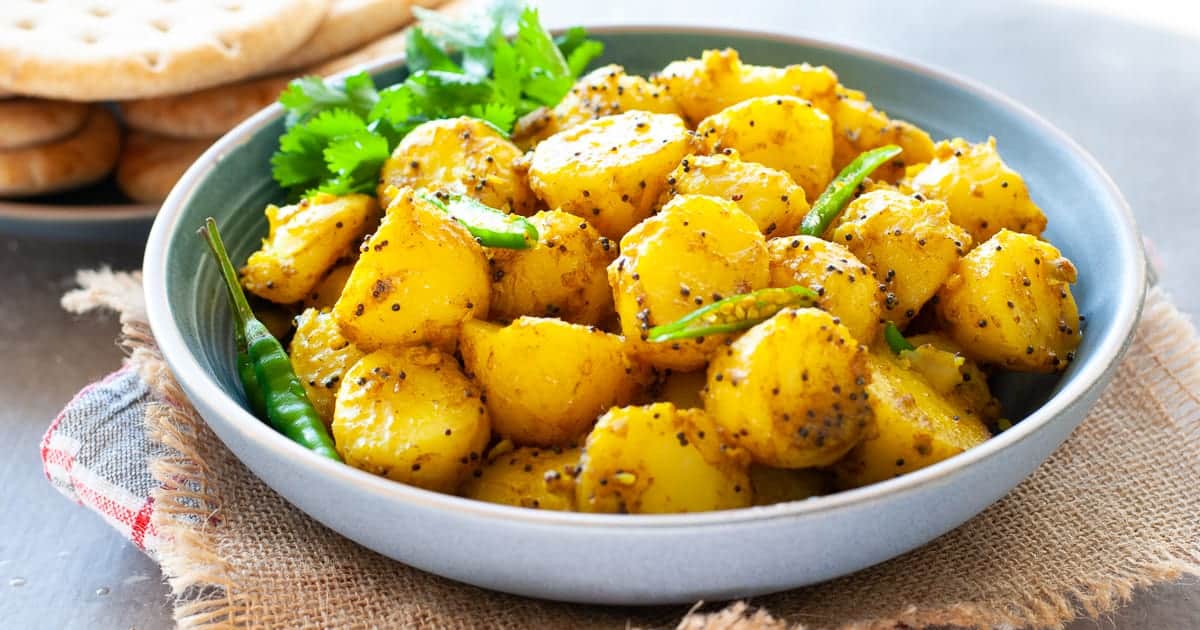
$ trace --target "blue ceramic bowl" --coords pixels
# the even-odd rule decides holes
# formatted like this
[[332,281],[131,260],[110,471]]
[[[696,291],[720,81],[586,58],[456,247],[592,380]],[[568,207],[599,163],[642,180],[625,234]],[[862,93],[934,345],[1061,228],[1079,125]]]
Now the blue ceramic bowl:
[[[1094,160],[1062,133],[1020,105],[983,87],[906,61],[823,42],[741,32],[646,27],[597,31],[608,47],[604,61],[622,64],[632,72],[647,73],[708,48],[737,47],[748,62],[779,65],[804,61],[832,66],[847,85],[862,89],[888,114],[920,124],[936,138],[962,136],[976,142],[995,135],[1005,160],[1025,176],[1033,196],[1049,217],[1047,236],[1079,267],[1075,296],[1089,323],[1076,359],[1062,378],[1045,381],[1012,378],[997,387],[1019,425],[980,446],[921,471],[871,486],[799,502],[713,513],[670,515],[603,515],[547,512],[483,503],[402,485],[318,457],[284,438],[248,413],[234,371],[230,318],[216,272],[195,232],[206,215],[217,217],[235,258],[244,259],[265,233],[264,204],[282,198],[269,173],[268,160],[283,129],[279,106],[264,110],[222,139],[189,170],[165,204],[153,228],[145,257],[145,289],[150,322],[164,355],[186,392],[218,437],[265,482],[312,517],[361,544],[412,566],[471,584],[528,596],[592,603],[637,604],[673,603],[751,596],[830,579],[897,556],[949,531],[996,501],[1031,473],[1079,424],[1112,375],[1138,318],[1145,287],[1145,269],[1138,231],[1122,196]],[[405,75],[401,60],[372,67],[381,85],[397,81]]]

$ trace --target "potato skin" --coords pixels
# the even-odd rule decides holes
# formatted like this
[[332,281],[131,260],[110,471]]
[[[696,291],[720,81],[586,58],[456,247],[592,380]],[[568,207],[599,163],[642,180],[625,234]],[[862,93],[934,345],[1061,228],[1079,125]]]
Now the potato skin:
[[794,234],[809,209],[804,189],[797,185],[787,173],[758,163],[741,161],[734,151],[732,155],[689,155],[669,176],[669,196],[680,194],[701,194],[729,199],[754,220],[765,236]]
[[805,286],[819,293],[818,306],[838,318],[858,343],[870,346],[875,341],[880,327],[883,296],[871,270],[843,246],[811,236],[800,235],[772,239],[767,243],[770,254],[771,287]]
[[987,142],[972,145],[961,138],[939,142],[935,147],[929,164],[909,167],[909,184],[913,191],[948,203],[951,221],[969,231],[975,243],[982,243],[1003,229],[1039,236],[1046,227],[1047,218],[1032,200],[1023,178],[1004,163],[997,152],[995,138],[989,137]]
[[482,501],[528,508],[561,511],[574,511],[575,495],[575,477],[581,452],[580,448],[567,448],[541,449],[533,447],[523,447],[510,452],[496,456],[486,463],[469,478],[462,488],[462,496]]
[[614,408],[601,417],[587,439],[576,485],[576,506],[582,512],[631,513],[670,513],[710,511],[746,507],[752,503],[752,491],[746,470],[748,463],[744,453],[721,443],[716,425],[700,409],[679,410],[669,403],[657,403],[648,406]]
[[537,316],[554,316],[573,323],[598,325],[613,314],[612,294],[607,282],[606,267],[617,256],[617,243],[599,234],[585,219],[559,210],[541,211],[529,218],[539,231],[539,240],[533,247],[524,250],[506,249],[487,249],[492,282],[491,318],[505,322],[524,315]]
[[805,190],[807,199],[817,199],[833,177],[833,135],[830,117],[807,100],[789,96],[767,96],[744,100],[704,119],[697,127],[697,134],[706,153],[717,154],[728,148],[738,151],[743,160],[759,163],[786,172]]
[[441,492],[454,492],[479,461],[490,435],[489,418],[478,388],[462,374],[452,357],[426,346],[380,350],[364,356],[346,374],[339,388],[332,429],[337,450],[348,465],[404,483]]
[[863,435],[872,418],[864,387],[868,375],[865,346],[858,345],[844,325],[836,324],[832,315],[814,308],[784,310],[746,332],[724,352],[719,352],[709,365],[707,384],[702,396],[706,410],[731,444],[745,448],[757,463],[780,468],[801,468],[830,465],[853,447]]
[[565,445],[584,436],[599,415],[612,406],[626,404],[638,393],[647,378],[625,354],[623,339],[592,328],[569,324],[556,319],[521,317],[506,327],[476,320],[464,323],[460,346],[465,367],[485,391],[487,403],[495,432],[519,445],[550,446]]
[[874,179],[895,182],[905,176],[905,166],[929,162],[934,156],[934,144],[928,133],[912,124],[901,120],[892,120],[883,112],[878,110],[867,100],[863,92],[839,87],[833,107],[828,112],[833,121],[834,137],[834,170],[839,171],[865,151],[891,144],[899,145],[903,152],[893,160],[881,166],[871,174]]
[[886,189],[878,189],[860,196],[846,208],[842,222],[834,228],[831,241],[843,244],[873,271],[884,292],[884,319],[893,321],[902,328],[909,322],[952,273],[960,258],[970,246],[971,238],[963,229],[951,223],[944,202],[929,200],[923,201]]
[[361,238],[374,227],[379,215],[379,208],[374,199],[366,195],[357,194],[338,197],[322,193],[303,200],[298,204],[281,207],[270,205],[265,210],[270,229],[259,250],[251,254],[241,272],[243,286],[252,293],[273,302],[286,304],[300,301],[309,295],[338,259],[350,253]]
[[365,354],[342,336],[336,320],[328,310],[308,308],[296,318],[296,330],[289,347],[289,355],[293,367],[314,407],[327,426],[332,422],[336,396],[340,383],[349,369]]
[[966,256],[938,294],[937,313],[950,337],[972,358],[1016,371],[1051,372],[1065,370],[1081,340],[1078,309],[1070,289],[1077,276],[1076,268],[1057,248],[1031,235],[1002,230]]
[[381,204],[386,207],[392,203],[395,194],[389,187],[400,189],[407,187],[468,195],[490,206],[523,214],[533,213],[537,205],[523,174],[514,164],[523,153],[519,148],[493,128],[477,118],[465,117],[435,120],[421,124],[406,135],[382,167],[377,193]]
[[331,308],[336,302],[349,278],[354,266],[354,262],[345,262],[339,264],[330,270],[318,283],[309,295],[305,297],[303,303],[305,307],[322,309]]
[[485,257],[481,247],[464,227],[427,202],[415,196],[411,189],[404,189],[390,207],[379,228],[363,246],[360,257],[333,309],[343,334],[360,348],[370,351],[386,345],[405,345],[428,343],[447,349],[453,349],[460,324],[466,319],[487,317],[491,290]]
[[815,469],[782,469],[755,464],[750,467],[749,472],[751,483],[754,489],[754,505],[764,506],[780,503],[798,501],[832,492],[830,475],[826,471]]
[[616,240],[650,214],[666,186],[666,176],[692,149],[692,138],[679,116],[635,111],[601,118],[577,125],[554,135],[537,145],[529,163],[529,182],[535,192],[547,205],[587,219],[606,237]]
[[649,342],[645,338],[649,328],[671,322],[714,300],[766,287],[769,279],[768,256],[764,238],[752,220],[729,200],[700,195],[680,195],[668,202],[658,214],[640,223],[621,240],[621,255],[607,268],[622,329],[631,351],[639,360],[658,367],[686,371],[703,368],[709,355],[724,342],[728,335],[714,335],[704,338],[662,343]]

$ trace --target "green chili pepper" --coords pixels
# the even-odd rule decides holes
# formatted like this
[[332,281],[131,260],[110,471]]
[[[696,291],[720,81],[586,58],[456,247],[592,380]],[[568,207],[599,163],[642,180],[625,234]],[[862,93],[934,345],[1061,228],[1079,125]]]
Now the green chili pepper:
[[654,327],[648,331],[648,340],[652,342],[663,342],[745,330],[771,317],[785,308],[801,308],[815,305],[818,295],[812,290],[802,286],[793,286],[784,288],[769,288],[725,298],[693,311],[672,323]]
[[837,175],[812,206],[802,221],[800,233],[811,236],[820,237],[849,202],[858,186],[877,168],[901,153],[902,149],[895,145],[887,145],[860,154]]
[[332,440],[323,422],[310,402],[283,346],[254,315],[238,282],[237,275],[225,249],[214,219],[209,217],[200,231],[218,263],[233,308],[235,324],[235,341],[238,345],[238,372],[252,407],[261,404],[269,424],[292,440],[325,457],[341,462]]
[[884,333],[884,338],[887,344],[894,353],[899,354],[904,351],[910,351],[915,350],[915,346],[906,339],[895,324],[889,321],[885,324]]
[[484,246],[496,248],[517,249],[527,249],[540,238],[536,226],[521,216],[507,213],[490,207],[471,197],[455,194],[446,195],[441,197],[430,194],[422,194],[423,198],[448,214],[466,227],[471,234]]

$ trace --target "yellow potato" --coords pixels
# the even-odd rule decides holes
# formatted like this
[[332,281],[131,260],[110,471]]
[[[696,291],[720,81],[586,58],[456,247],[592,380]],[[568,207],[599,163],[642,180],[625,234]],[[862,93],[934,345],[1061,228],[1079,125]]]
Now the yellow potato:
[[1039,236],[1046,227],[1046,217],[1032,200],[1023,178],[1003,162],[996,149],[995,139],[990,137],[987,142],[972,145],[960,138],[938,143],[929,164],[910,167],[908,174],[912,190],[927,197],[945,201],[949,207],[951,220],[968,231],[976,243],[981,243],[1003,229]]
[[927,333],[908,337],[908,341],[915,346],[915,351],[902,353],[902,363],[921,374],[939,393],[955,400],[968,412],[990,422],[999,418],[1001,414],[999,401],[992,396],[987,381],[987,376],[974,361],[966,357],[961,347],[942,333]]
[[750,467],[749,474],[754,493],[754,505],[770,505],[778,503],[797,501],[829,493],[831,489],[831,481],[826,471],[814,469],[788,469],[776,468],[755,464]]
[[289,347],[289,354],[292,365],[302,383],[310,401],[326,425],[332,423],[336,393],[347,371],[365,354],[342,336],[336,320],[329,311],[310,308],[297,317],[297,328]]
[[830,465],[848,451],[863,435],[872,418],[863,386],[867,383],[867,350],[853,339],[846,327],[836,323],[832,315],[814,308],[784,310],[746,332],[725,351],[717,353],[708,369],[707,385],[702,395],[706,410],[732,444],[745,448],[757,463],[783,468],[800,468]]
[[934,145],[928,133],[908,122],[890,119],[885,113],[876,109],[865,97],[861,91],[839,88],[833,108],[828,112],[833,121],[834,137],[834,169],[839,171],[865,151],[891,144],[899,145],[903,152],[890,162],[879,167],[873,172],[872,178],[894,182],[905,176],[905,166],[928,162],[933,159]]
[[337,397],[332,430],[336,448],[348,465],[404,483],[442,492],[454,492],[469,473],[477,466],[490,435],[489,419],[479,391],[461,372],[453,357],[427,347],[412,347],[376,351],[361,358],[343,378]]
[[432,121],[421,124],[406,135],[382,167],[378,192],[379,201],[385,208],[392,203],[394,193],[389,187],[400,189],[407,187],[468,195],[492,207],[527,214],[535,210],[537,204],[520,169],[514,164],[522,154],[521,150],[491,126],[476,118],[460,117]]
[[319,309],[330,308],[335,304],[352,272],[354,266],[353,262],[339,264],[332,269],[321,279],[313,290],[304,300],[304,306]]
[[904,367],[888,348],[882,347],[869,355],[871,381],[867,388],[875,420],[870,434],[834,467],[838,485],[844,488],[861,486],[904,474],[939,462],[987,440],[991,436],[982,420],[965,409],[955,401],[938,393],[920,374]]
[[519,445],[552,446],[566,444],[584,435],[600,415],[611,406],[627,404],[639,391],[645,377],[625,354],[623,339],[596,329],[567,323],[560,320],[522,317],[506,327],[473,319],[463,325],[461,350],[465,368],[485,390],[487,403],[495,432]]
[[617,243],[602,236],[584,219],[559,210],[539,212],[529,219],[539,230],[539,241],[528,249],[488,249],[492,281],[491,318],[506,321],[525,315],[538,316],[555,316],[570,322],[589,325],[598,325],[613,314],[612,294],[607,282],[606,267],[617,255]]
[[657,343],[646,340],[648,330],[655,326],[670,323],[704,305],[723,298],[765,287],[769,279],[769,264],[765,241],[754,222],[731,201],[708,196],[680,195],[668,202],[659,213],[638,225],[621,240],[621,256],[608,267],[609,279],[622,329],[632,352],[641,360],[657,367],[687,371],[702,368],[710,355],[729,335],[713,335],[706,338]]
[[537,509],[564,511],[574,511],[575,495],[575,479],[581,452],[579,448],[563,448],[544,449],[524,447],[492,458],[465,483],[462,492],[465,497],[488,502]]
[[403,189],[390,207],[378,230],[363,246],[361,254],[333,310],[344,335],[362,349],[370,351],[383,346],[429,343],[448,349],[453,348],[461,322],[474,317],[485,318],[489,311],[490,283],[484,251],[466,229],[443,212],[415,195],[410,189]]
[[630,112],[582,123],[555,135],[536,145],[529,166],[529,182],[535,192],[548,205],[587,219],[603,236],[617,240],[636,224],[651,214],[666,185],[667,174],[692,150],[692,138],[682,120],[676,115]]
[[659,380],[655,383],[653,392],[655,400],[673,403],[677,409],[698,409],[703,407],[701,392],[706,383],[706,374],[704,370],[699,370],[688,372],[667,369],[659,374]]
[[870,269],[842,245],[813,237],[800,235],[771,239],[768,244],[771,260],[771,287],[785,287],[799,285],[812,289],[819,294],[818,306],[838,318],[858,343],[868,345],[873,343],[879,331],[883,296]]
[[668,178],[671,188],[668,194],[699,194],[725,198],[735,202],[739,208],[753,219],[765,236],[794,234],[809,209],[804,189],[797,185],[787,173],[758,163],[741,161],[736,155],[719,154],[713,156],[691,155],[684,159]]
[[280,207],[269,205],[265,211],[269,225],[268,235],[259,250],[251,254],[241,272],[243,286],[252,293],[277,303],[295,303],[307,297],[338,259],[350,253],[361,238],[373,228],[378,218],[380,208],[370,196],[356,194],[339,197],[321,193],[293,205]]
[[1018,371],[1051,372],[1063,370],[1073,358],[1081,339],[1078,310],[1070,289],[1077,275],[1074,265],[1053,246],[1030,235],[1002,230],[968,254],[938,294],[937,312],[947,332],[972,358]]
[[833,231],[832,240],[844,245],[873,271],[877,280],[884,288],[883,318],[893,321],[902,328],[909,322],[952,273],[959,259],[970,246],[971,238],[963,229],[951,223],[944,202],[929,200],[923,201],[890,190],[882,189],[863,194],[847,207],[843,220]]
[[615,513],[670,513],[721,510],[750,506],[752,495],[745,454],[720,442],[717,428],[702,410],[678,410],[669,403],[658,403],[646,406],[614,408],[602,417],[587,438],[576,483],[576,506],[580,511]]

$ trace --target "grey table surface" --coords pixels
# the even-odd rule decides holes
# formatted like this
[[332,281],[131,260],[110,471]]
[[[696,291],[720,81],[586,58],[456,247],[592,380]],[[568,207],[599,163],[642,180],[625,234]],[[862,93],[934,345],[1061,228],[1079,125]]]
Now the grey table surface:
[[[542,2],[544,16],[550,24],[682,24],[767,30],[857,44],[945,68],[986,83],[1027,104],[1072,135],[1097,157],[1123,190],[1164,265],[1161,280],[1188,314],[1200,314],[1200,292],[1194,287],[1200,271],[1200,213],[1192,194],[1200,133],[1200,41],[1185,35],[1033,1],[983,3],[912,0],[903,4],[845,0],[833,3],[738,0],[563,2]],[[113,316],[72,317],[59,309],[58,300],[77,268],[106,264],[122,270],[140,266],[140,242],[70,243],[0,236],[0,434],[5,435],[6,453],[0,464],[0,628],[166,628],[172,625],[167,589],[156,565],[115,533],[94,514],[63,499],[45,482],[36,447],[51,418],[80,387],[114,369],[122,356],[113,342],[117,327]],[[1133,602],[1106,620],[1079,620],[1071,628],[1175,629],[1200,626],[1200,583],[1184,581],[1139,592]]]

